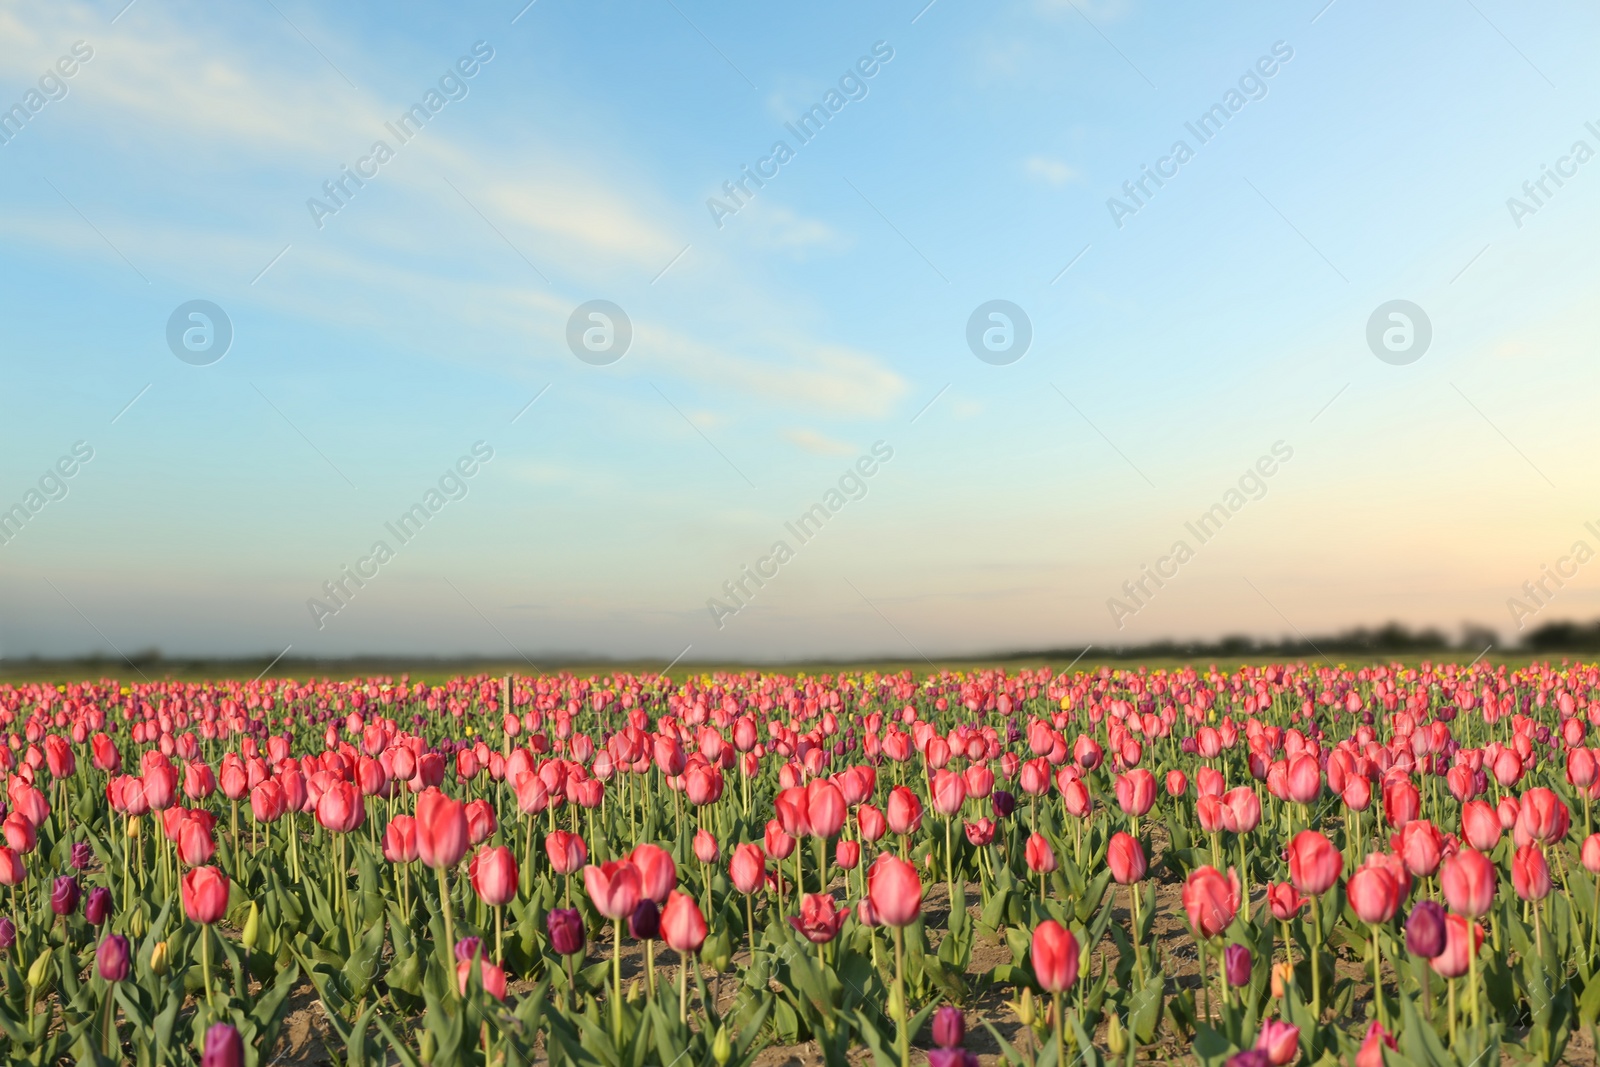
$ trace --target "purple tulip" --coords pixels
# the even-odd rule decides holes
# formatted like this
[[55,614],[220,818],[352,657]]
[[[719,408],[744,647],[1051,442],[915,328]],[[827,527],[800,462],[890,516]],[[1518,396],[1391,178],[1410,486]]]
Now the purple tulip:
[[110,915],[113,901],[111,892],[107,887],[98,886],[91,889],[87,896],[84,907],[84,915],[87,922],[94,926],[101,926]]
[[1422,900],[1414,907],[1405,925],[1407,950],[1414,955],[1433,960],[1443,953],[1447,945],[1446,932],[1446,915],[1442,906],[1432,900]]
[[660,911],[655,901],[646,898],[639,902],[629,920],[629,927],[632,937],[637,940],[652,940],[659,936],[660,928]]
[[75,870],[82,870],[90,866],[94,861],[94,854],[90,845],[86,842],[77,842],[72,846],[70,864]]
[[557,908],[550,911],[547,916],[547,925],[552,947],[560,955],[574,955],[583,953],[585,949],[585,932],[580,912],[576,909],[563,909]]
[[15,925],[9,917],[0,917],[0,952],[9,950],[16,941],[17,933]]
[[1234,987],[1242,987],[1250,982],[1253,965],[1253,959],[1250,950],[1243,945],[1229,944],[1224,951],[1224,970],[1227,984]]
[[102,941],[97,951],[96,956],[99,974],[108,982],[119,982],[126,979],[130,971],[130,953],[129,942],[124,936],[117,934],[110,934]]
[[932,1026],[932,1034],[934,1042],[939,1047],[949,1049],[958,1048],[963,1044],[965,1035],[965,1023],[964,1016],[960,1009],[950,1006],[943,1006],[934,1014]]
[[231,1024],[219,1023],[212,1026],[206,1033],[204,1050],[201,1061],[201,1067],[243,1067],[244,1059],[243,1041],[238,1031]]
[[1257,1049],[1251,1049],[1235,1054],[1226,1061],[1227,1067],[1272,1067],[1272,1062],[1267,1052]]
[[995,790],[991,795],[991,806],[996,817],[1003,820],[1011,815],[1015,810],[1017,801],[1013,793],[1003,790]]
[[470,961],[481,952],[482,940],[474,936],[467,936],[458,940],[455,947],[455,955],[458,962]]
[[64,875],[58,877],[55,881],[50,903],[52,909],[57,915],[70,916],[76,912],[81,893],[79,885],[74,876]]
[[980,1061],[974,1053],[960,1048],[936,1048],[929,1051],[927,1055],[928,1067],[980,1067]]

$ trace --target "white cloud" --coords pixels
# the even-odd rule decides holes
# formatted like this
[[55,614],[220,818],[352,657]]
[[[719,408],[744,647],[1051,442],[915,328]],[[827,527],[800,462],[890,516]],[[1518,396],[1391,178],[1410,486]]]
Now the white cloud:
[[784,437],[805,451],[816,455],[831,456],[854,456],[858,450],[850,444],[834,440],[818,432],[804,428],[790,428],[783,431]]
[[1080,177],[1079,172],[1071,166],[1059,161],[1039,156],[1034,156],[1025,161],[1025,170],[1030,177],[1058,187]]

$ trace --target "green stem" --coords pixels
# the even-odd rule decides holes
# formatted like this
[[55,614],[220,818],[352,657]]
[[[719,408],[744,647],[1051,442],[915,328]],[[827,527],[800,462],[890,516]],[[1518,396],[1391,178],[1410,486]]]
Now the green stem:
[[907,1029],[907,1006],[905,998],[903,932],[902,927],[896,926],[894,930],[895,934],[896,966],[896,996],[898,1003],[897,1020],[901,1067],[910,1067],[909,1040]]

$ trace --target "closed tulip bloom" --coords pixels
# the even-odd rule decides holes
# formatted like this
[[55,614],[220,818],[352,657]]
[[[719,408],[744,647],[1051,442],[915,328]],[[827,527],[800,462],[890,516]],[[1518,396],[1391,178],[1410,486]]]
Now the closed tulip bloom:
[[949,816],[959,812],[966,799],[966,790],[964,778],[958,773],[947,770],[939,770],[934,773],[930,787],[933,808],[937,813]]
[[199,866],[210,862],[215,852],[215,845],[210,828],[204,820],[186,818],[180,823],[177,842],[179,858],[187,866]]
[[1341,796],[1342,801],[1346,807],[1353,811],[1366,811],[1370,805],[1372,796],[1371,784],[1365,777],[1351,777],[1346,784]]
[[922,899],[922,887],[914,865],[888,853],[882,853],[868,871],[868,895],[879,922],[894,927],[902,927],[914,921],[920,912]]
[[629,933],[637,940],[654,940],[660,933],[660,908],[653,900],[646,898],[640,900],[629,919]]
[[708,830],[698,829],[693,839],[693,847],[697,860],[703,864],[710,864],[716,862],[719,856],[719,850],[717,840]]
[[989,798],[992,794],[995,781],[994,772],[986,765],[979,762],[968,767],[964,774],[964,782],[968,798],[981,799]]
[[553,908],[547,914],[547,929],[550,937],[552,949],[560,955],[575,955],[585,952],[586,943],[585,932],[581,913],[576,909]]
[[914,832],[920,827],[923,813],[921,802],[911,790],[904,786],[896,786],[890,792],[887,809],[887,820],[889,829],[898,835],[906,835]]
[[1461,818],[1461,835],[1471,847],[1480,851],[1488,851],[1497,844],[1503,831],[1499,818],[1495,810],[1488,802],[1481,800],[1468,800],[1462,805]]
[[1307,902],[1298,892],[1292,884],[1286,882],[1270,885],[1267,896],[1269,906],[1275,918],[1286,923],[1302,910]]
[[383,853],[386,860],[391,863],[406,863],[416,861],[419,857],[415,819],[408,815],[401,814],[395,816],[386,827],[383,845]]
[[1392,827],[1399,827],[1417,818],[1420,810],[1420,794],[1415,786],[1407,779],[1400,778],[1388,782],[1383,788],[1383,808],[1386,822]]
[[474,888],[482,900],[490,906],[502,906],[516,897],[518,885],[518,864],[510,847],[486,847],[478,853],[472,879]]
[[1287,776],[1288,799],[1299,804],[1308,804],[1314,801],[1320,796],[1322,785],[1322,772],[1316,758],[1309,755],[1300,755],[1289,761]]
[[1515,797],[1502,797],[1496,807],[1496,811],[1503,830],[1511,830],[1517,822],[1520,810],[1518,802]]
[[765,876],[765,856],[760,846],[752,843],[742,843],[734,849],[729,865],[730,879],[737,891],[748,896],[753,894],[762,886]]
[[1014,794],[1005,790],[996,790],[990,795],[991,807],[996,819],[1004,820],[1014,813],[1016,808],[1016,798]]
[[243,1041],[237,1029],[228,1023],[216,1023],[207,1030],[201,1062],[201,1067],[244,1067],[244,1046]]
[[546,851],[552,867],[558,874],[567,875],[575,873],[585,865],[588,857],[586,845],[578,834],[562,830],[554,830],[546,835],[545,842]]
[[1517,849],[1512,862],[1512,880],[1514,889],[1520,899],[1534,901],[1544,899],[1551,892],[1551,878],[1549,868],[1543,852],[1537,846],[1527,845]]
[[836,937],[849,913],[848,909],[840,910],[831,894],[807,894],[802,901],[800,917],[788,916],[789,923],[808,940],[814,943],[828,943]]
[[0,830],[4,835],[7,844],[11,849],[24,854],[32,852],[37,844],[37,835],[35,827],[21,812],[14,811],[6,816]]
[[1529,838],[1536,842],[1551,844],[1564,838],[1570,826],[1570,818],[1567,807],[1552,790],[1542,787],[1528,789],[1519,802],[1518,824]]
[[84,918],[92,926],[102,926],[111,913],[113,901],[111,890],[104,886],[96,886],[88,892],[84,905]]
[[1308,829],[1299,832],[1290,842],[1288,859],[1291,881],[1300,893],[1313,897],[1319,896],[1330,888],[1338,879],[1342,871],[1343,861],[1342,855],[1324,835],[1317,831]]
[[676,868],[671,855],[660,847],[649,843],[637,845],[628,858],[639,871],[642,895],[660,904],[666,900],[668,894],[676,884]]
[[836,785],[825,779],[815,779],[808,785],[806,791],[811,835],[826,839],[834,838],[841,832],[847,815],[847,808],[843,794]]
[[226,912],[230,889],[229,878],[216,867],[203,866],[194,868],[184,874],[180,883],[182,902],[186,915],[191,921],[208,925],[219,921]]
[[0,952],[9,950],[15,943],[17,931],[14,923],[9,917],[0,916]]
[[1093,801],[1087,787],[1080,779],[1074,778],[1066,783],[1061,790],[1063,805],[1068,813],[1076,818],[1086,818],[1093,808]]
[[1222,800],[1231,816],[1231,829],[1237,833],[1249,833],[1256,829],[1261,822],[1262,812],[1260,800],[1252,788],[1241,786],[1230,790],[1224,794]]
[[1346,882],[1347,897],[1352,908],[1362,921],[1371,924],[1386,923],[1392,918],[1400,903],[1398,887],[1389,872],[1380,866],[1369,865],[1359,868]]
[[1032,965],[1040,986],[1045,992],[1058,993],[1070,989],[1077,981],[1080,958],[1079,944],[1072,932],[1053,919],[1046,919],[1035,928],[1031,946]]
[[13,848],[7,847],[0,847],[0,885],[13,886],[20,884],[26,877],[26,870],[21,854]]
[[1196,798],[1196,816],[1202,830],[1207,833],[1213,833],[1228,829],[1229,819],[1232,814],[1219,795],[1201,794]]
[[1405,931],[1407,949],[1411,954],[1432,960],[1446,949],[1446,912],[1442,906],[1431,900],[1422,900],[1414,906],[1406,922]]
[[1182,796],[1186,793],[1188,784],[1187,777],[1183,771],[1174,769],[1167,772],[1165,779],[1165,788],[1169,796],[1176,798]]
[[1209,938],[1217,936],[1232,923],[1238,906],[1239,890],[1236,877],[1231,870],[1227,877],[1211,866],[1201,866],[1191,873],[1182,889],[1182,902],[1190,923],[1200,937]]
[[835,853],[835,863],[844,870],[853,870],[859,865],[861,852],[860,842],[841,839],[836,842]]
[[781,790],[774,800],[774,806],[777,820],[785,833],[795,837],[807,836],[810,832],[809,807],[809,794],[803,786],[794,786]]
[[464,813],[467,820],[469,845],[479,845],[494,834],[497,824],[493,808],[486,799],[478,799],[464,804]]
[[1402,828],[1396,843],[1396,850],[1409,872],[1415,877],[1430,877],[1436,872],[1442,856],[1443,838],[1430,822],[1418,819],[1407,823]]
[[958,1048],[963,1044],[965,1036],[965,1023],[964,1016],[960,1009],[947,1005],[938,1009],[934,1015],[931,1028],[932,1036],[936,1047],[948,1049]]
[[638,870],[633,863],[624,860],[610,862],[599,866],[591,864],[583,869],[585,887],[597,909],[604,917],[620,921],[631,915],[643,893],[642,880]]
[[1029,870],[1035,873],[1046,873],[1054,871],[1059,867],[1048,839],[1041,833],[1035,832],[1028,839],[1025,846],[1025,859]]
[[697,952],[707,937],[707,925],[693,896],[674,890],[668,897],[666,906],[661,916],[661,933],[668,946],[681,954]]
[[50,901],[51,910],[57,915],[69,916],[75,913],[81,896],[81,889],[75,876],[63,875],[55,879]]
[[457,866],[465,854],[469,843],[465,805],[430,787],[418,796],[415,815],[419,857],[426,866],[441,869]]
[[1238,944],[1230,944],[1224,950],[1224,975],[1227,985],[1237,988],[1249,984],[1253,967],[1253,956],[1246,946]]
[[1127,814],[1134,816],[1144,816],[1154,804],[1156,786],[1154,775],[1148,769],[1136,768],[1120,776],[1115,781],[1115,793],[1120,808]]
[[1588,872],[1600,874],[1600,833],[1595,833],[1586,838],[1582,845],[1580,855],[1582,864]]
[[1138,840],[1124,832],[1118,832],[1112,836],[1108,845],[1107,862],[1113,878],[1118,884],[1129,885],[1139,882],[1144,878],[1148,868],[1146,857]]
[[767,853],[779,860],[785,859],[792,854],[796,846],[796,838],[787,832],[778,820],[774,819],[768,821],[764,833],[763,841]]
[[131,970],[130,948],[127,938],[118,934],[111,934],[102,940],[96,952],[96,960],[98,972],[103,979],[109,982],[121,982],[127,978]]
[[1431,966],[1435,972],[1446,978],[1457,978],[1468,973],[1471,959],[1482,945],[1484,934],[1481,926],[1460,915],[1450,914],[1445,919],[1446,944],[1442,953],[1432,959]]
[[1355,1067],[1385,1067],[1384,1048],[1394,1049],[1396,1045],[1395,1039],[1377,1020],[1373,1020],[1355,1059]]
[[1269,1019],[1263,1022],[1254,1046],[1255,1049],[1266,1053],[1269,1061],[1275,1067],[1283,1067],[1294,1062],[1299,1053],[1298,1043],[1299,1035],[1299,1028],[1285,1021]]
[[1491,907],[1498,883],[1495,865],[1482,854],[1469,848],[1460,851],[1445,861],[1442,867],[1440,881],[1446,901],[1453,910],[1474,918],[1487,914]]
[[857,811],[857,822],[861,837],[865,841],[871,843],[881,839],[887,831],[887,821],[882,811],[870,804],[862,804]]

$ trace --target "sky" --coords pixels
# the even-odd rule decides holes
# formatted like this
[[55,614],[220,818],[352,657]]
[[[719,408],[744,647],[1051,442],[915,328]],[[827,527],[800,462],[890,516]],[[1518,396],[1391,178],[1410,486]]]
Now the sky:
[[904,658],[1209,637],[1314,635],[1361,624],[1488,625],[1506,642],[1553,619],[1600,617],[1600,490],[1595,477],[1600,195],[1600,16],[1590,5],[1344,0],[1198,7],[1122,0],[937,0],[738,7],[694,0],[360,5],[117,0],[8,4],[0,16],[0,569],[0,655],[339,656],[363,653],[771,661],[824,656]]

